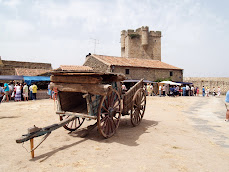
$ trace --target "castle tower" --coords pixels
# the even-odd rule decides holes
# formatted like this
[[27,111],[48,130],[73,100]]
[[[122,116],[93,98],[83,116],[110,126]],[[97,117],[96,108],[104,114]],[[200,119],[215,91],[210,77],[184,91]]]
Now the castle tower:
[[131,58],[138,58],[145,59],[160,60],[161,62],[161,32],[159,31],[149,31],[149,28],[146,26],[141,26],[143,27],[139,28],[135,31],[134,30],[130,30],[124,31],[126,30],[121,31],[121,55],[122,57]]

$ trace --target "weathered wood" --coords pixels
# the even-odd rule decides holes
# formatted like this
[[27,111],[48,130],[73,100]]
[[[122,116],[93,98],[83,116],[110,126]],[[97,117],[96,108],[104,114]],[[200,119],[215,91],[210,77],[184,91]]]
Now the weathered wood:
[[33,143],[34,139],[32,139],[34,138],[30,139],[30,143],[31,153],[31,158],[34,158],[34,149],[33,151],[34,145],[34,141]]
[[45,127],[40,129],[41,130],[35,131],[36,132],[26,134],[21,137],[17,139],[16,138],[16,143],[22,143],[27,141],[35,137],[38,137],[46,134],[52,132],[52,131],[57,129],[63,126],[73,120],[77,118],[77,116],[74,116],[70,117],[62,121],[61,121],[58,123],[48,126]]
[[97,119],[97,116],[93,116],[85,114],[72,112],[58,111],[55,113],[58,114],[61,116],[61,115],[65,115],[74,116],[82,118]]
[[[75,92],[59,92],[58,97],[59,95],[59,100],[61,107],[62,110],[65,111],[78,112],[83,113],[83,110],[84,108],[87,113],[87,106],[86,99],[83,98],[83,93]],[[76,111],[71,111],[74,109]]]
[[87,77],[85,76],[92,77],[102,77],[104,82],[110,82],[121,81],[125,80],[125,75],[124,75],[120,73],[119,74],[113,73],[104,73],[90,72],[86,73],[78,72],[53,72],[52,74],[55,76],[70,76],[74,77],[78,76],[82,76]]
[[108,91],[108,90],[112,88],[112,86],[108,84],[105,85],[101,84],[77,84],[61,83],[51,83],[51,87],[58,87],[56,88],[60,91],[67,92],[74,92],[89,93],[95,95],[106,95]]
[[92,84],[101,83],[102,79],[102,77],[98,76],[54,76],[54,75],[50,77],[51,82],[58,83],[85,83]]
[[124,94],[123,99],[123,112],[121,113],[125,114],[128,114],[128,111],[131,110],[133,97],[135,93],[138,89],[143,87],[143,79],[142,79],[132,87]]

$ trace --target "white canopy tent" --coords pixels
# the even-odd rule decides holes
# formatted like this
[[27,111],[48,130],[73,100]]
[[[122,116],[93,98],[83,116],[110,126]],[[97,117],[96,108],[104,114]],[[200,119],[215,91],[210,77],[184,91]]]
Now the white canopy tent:
[[159,82],[163,84],[174,85],[179,85],[180,87],[181,83],[178,83],[170,81],[161,81],[163,82]]

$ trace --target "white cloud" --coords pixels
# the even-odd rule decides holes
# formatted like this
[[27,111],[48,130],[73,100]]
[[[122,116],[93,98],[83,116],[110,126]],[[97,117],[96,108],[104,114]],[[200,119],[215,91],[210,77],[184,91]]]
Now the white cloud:
[[20,4],[20,0],[1,0],[0,3],[3,2],[4,5],[11,7],[15,7]]
[[[133,0],[128,0],[102,1],[94,0],[76,1],[72,0],[60,1],[33,1],[34,3],[27,1],[1,1],[9,8],[4,8],[4,13],[0,12],[0,30],[0,44],[4,46],[4,50],[1,45],[0,48],[2,57],[11,55],[13,57],[19,54],[23,57],[40,57],[40,60],[50,59],[56,66],[67,63],[74,64],[83,64],[86,53],[94,51],[94,45],[90,39],[91,38],[99,39],[100,43],[97,45],[96,52],[102,54],[120,56],[120,30],[135,29],[148,25],[151,30],[158,30],[162,31],[162,61],[166,62],[185,69],[184,71],[185,75],[193,76],[204,75],[221,75],[227,71],[225,64],[229,63],[228,51],[226,47],[229,38],[228,31],[228,18],[214,13],[205,5],[200,1],[194,0],[184,0],[186,1],[174,0],[157,1],[145,0],[141,1]],[[215,66],[216,58],[218,65]],[[8,44],[4,44],[7,39]],[[14,47],[15,51],[10,50]]]

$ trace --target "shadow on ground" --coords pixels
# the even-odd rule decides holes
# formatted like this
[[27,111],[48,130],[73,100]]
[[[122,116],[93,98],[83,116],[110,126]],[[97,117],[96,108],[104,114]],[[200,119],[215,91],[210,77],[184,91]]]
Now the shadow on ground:
[[[159,122],[158,121],[154,121],[143,119],[142,120],[139,126],[133,127],[131,124],[130,119],[122,119],[115,135],[110,138],[106,139],[101,136],[97,130],[97,127],[90,132],[86,137],[81,140],[68,145],[65,145],[61,147],[46,153],[38,156],[30,160],[31,161],[36,161],[42,159],[40,162],[42,162],[46,160],[53,155],[58,152],[69,148],[75,146],[88,140],[91,140],[102,143],[106,143],[108,144],[114,142],[122,144],[129,146],[136,146],[140,145],[136,142],[142,134],[150,133],[147,130],[152,127],[157,126]],[[82,130],[80,130],[70,133],[69,134],[73,137],[79,137],[79,134],[80,136]]]

